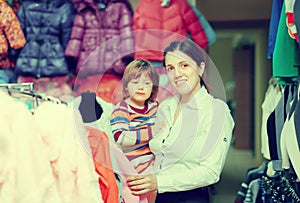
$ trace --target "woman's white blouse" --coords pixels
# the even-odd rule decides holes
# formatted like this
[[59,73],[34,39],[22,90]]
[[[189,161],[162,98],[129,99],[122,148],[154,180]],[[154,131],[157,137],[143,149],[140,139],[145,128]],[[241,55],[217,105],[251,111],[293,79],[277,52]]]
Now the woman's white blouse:
[[225,102],[210,95],[203,86],[194,96],[192,100],[182,106],[179,115],[174,123],[173,120],[178,104],[178,97],[176,96],[168,99],[161,103],[156,122],[165,121],[167,126],[162,132],[154,136],[150,143],[150,147],[155,156],[155,162],[154,167],[157,173],[158,189],[158,193],[168,192],[172,192],[189,190],[210,185],[218,181],[224,165],[230,145],[234,123],[228,107]]

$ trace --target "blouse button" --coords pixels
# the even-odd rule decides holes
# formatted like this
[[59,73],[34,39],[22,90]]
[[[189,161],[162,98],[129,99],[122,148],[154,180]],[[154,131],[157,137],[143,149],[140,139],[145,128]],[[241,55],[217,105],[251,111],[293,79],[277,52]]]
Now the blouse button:
[[223,141],[226,142],[227,142],[227,138],[224,138]]

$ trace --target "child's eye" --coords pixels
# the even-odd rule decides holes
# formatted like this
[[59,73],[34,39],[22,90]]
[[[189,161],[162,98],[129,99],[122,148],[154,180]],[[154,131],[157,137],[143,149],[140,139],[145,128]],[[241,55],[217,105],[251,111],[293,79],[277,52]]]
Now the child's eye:
[[137,84],[139,82],[136,80],[131,80],[130,82],[134,84]]

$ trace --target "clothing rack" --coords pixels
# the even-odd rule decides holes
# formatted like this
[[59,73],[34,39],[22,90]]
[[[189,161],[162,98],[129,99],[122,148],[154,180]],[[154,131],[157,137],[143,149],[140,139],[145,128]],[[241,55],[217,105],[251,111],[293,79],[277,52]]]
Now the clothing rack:
[[298,188],[297,177],[292,170],[276,170],[276,165],[274,165],[274,161],[264,161],[259,167],[255,167],[248,169],[245,180],[240,186],[239,190],[233,203],[248,203],[252,202],[263,203],[287,202],[292,203],[300,203],[299,193]]
[[7,84],[0,84],[0,88],[3,89],[3,88],[9,90],[13,90],[11,89],[15,90],[24,91],[34,92],[34,83],[11,83]]
[[53,102],[57,104],[63,104],[68,105],[68,103],[64,101],[62,101],[54,97],[45,95],[43,94],[34,92],[34,84],[32,83],[14,83],[10,84],[0,84],[0,91],[1,89],[7,92],[10,96],[23,100],[27,104],[28,108],[29,109],[33,109],[37,107],[38,107],[40,102],[48,101]]

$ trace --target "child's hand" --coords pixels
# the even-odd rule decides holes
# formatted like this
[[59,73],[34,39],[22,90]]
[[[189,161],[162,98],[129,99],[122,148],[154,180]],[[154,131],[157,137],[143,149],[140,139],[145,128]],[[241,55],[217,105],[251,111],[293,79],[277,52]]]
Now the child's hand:
[[158,121],[160,122],[156,122],[152,129],[153,136],[157,135],[158,134],[163,131],[163,129],[167,128],[166,127],[166,125],[165,121]]

